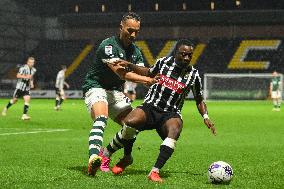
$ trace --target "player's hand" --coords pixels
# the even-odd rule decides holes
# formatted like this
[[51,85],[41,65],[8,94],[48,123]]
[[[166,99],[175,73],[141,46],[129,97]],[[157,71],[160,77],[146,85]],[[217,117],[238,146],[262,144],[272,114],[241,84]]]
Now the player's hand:
[[154,78],[149,77],[149,79],[146,85],[150,85],[149,86],[158,82],[159,82],[160,76],[158,73]]
[[204,122],[207,127],[211,130],[212,134],[216,136],[217,134],[216,129],[213,122],[208,118],[207,118],[203,120],[205,121]]
[[159,82],[160,78],[161,78],[160,74],[157,74],[154,78],[156,81],[156,83]]
[[146,85],[150,86],[155,83],[156,83],[155,79],[153,78],[151,78],[149,77],[146,82]]

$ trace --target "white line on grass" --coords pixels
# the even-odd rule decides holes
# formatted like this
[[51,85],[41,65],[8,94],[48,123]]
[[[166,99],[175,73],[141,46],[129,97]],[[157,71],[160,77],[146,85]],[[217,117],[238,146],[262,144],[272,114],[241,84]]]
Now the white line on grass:
[[69,129],[51,129],[47,130],[40,130],[34,131],[22,132],[6,133],[1,133],[0,136],[14,135],[29,134],[44,133],[57,132],[61,132],[71,130]]

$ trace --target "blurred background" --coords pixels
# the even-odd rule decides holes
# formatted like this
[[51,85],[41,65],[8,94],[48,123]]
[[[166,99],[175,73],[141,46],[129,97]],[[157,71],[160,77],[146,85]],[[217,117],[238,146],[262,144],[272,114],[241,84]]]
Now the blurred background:
[[[248,74],[240,80],[232,80],[228,79],[224,82],[211,78],[206,84],[206,90],[212,89],[232,91],[237,88],[240,92],[244,87],[246,92],[240,99],[267,99],[271,73],[275,70],[284,74],[284,0],[278,0],[142,0],[0,0],[0,97],[10,97],[14,91],[16,80],[16,74],[20,65],[25,63],[27,56],[34,56],[36,60],[36,66],[37,72],[35,80],[37,96],[48,97],[56,95],[45,91],[53,90],[57,72],[62,64],[67,65],[66,80],[71,86],[72,92],[68,94],[70,98],[82,96],[81,87],[85,75],[93,60],[96,47],[103,39],[117,34],[121,17],[125,12],[132,11],[137,12],[142,18],[141,30],[136,43],[142,50],[146,64],[152,65],[158,57],[165,56],[170,53],[177,39],[184,38],[191,39],[196,46],[192,63],[200,72],[202,76],[209,73],[217,74]],[[137,88],[138,98],[142,98],[146,90],[142,85]],[[237,98],[240,93],[232,94]]]

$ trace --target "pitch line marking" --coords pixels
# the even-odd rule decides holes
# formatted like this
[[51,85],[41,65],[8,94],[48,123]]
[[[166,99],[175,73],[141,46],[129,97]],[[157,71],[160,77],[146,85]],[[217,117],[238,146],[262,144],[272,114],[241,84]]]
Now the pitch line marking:
[[22,132],[6,133],[1,133],[0,136],[16,135],[26,134],[30,134],[43,133],[58,132],[62,132],[70,130],[71,129],[51,129],[49,130],[38,130],[34,131]]

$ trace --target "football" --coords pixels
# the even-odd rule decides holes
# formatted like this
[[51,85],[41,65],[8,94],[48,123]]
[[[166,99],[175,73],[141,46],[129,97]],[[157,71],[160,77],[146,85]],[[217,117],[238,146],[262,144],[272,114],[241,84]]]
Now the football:
[[233,176],[233,170],[231,166],[227,163],[223,161],[216,161],[218,162],[214,162],[209,166],[208,171],[208,181],[212,183],[228,183],[232,180]]

